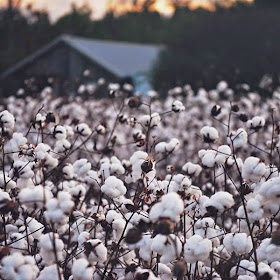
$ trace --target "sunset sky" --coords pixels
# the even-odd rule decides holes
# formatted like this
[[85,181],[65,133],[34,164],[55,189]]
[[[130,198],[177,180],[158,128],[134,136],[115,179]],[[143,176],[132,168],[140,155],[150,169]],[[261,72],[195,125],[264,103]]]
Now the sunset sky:
[[[93,18],[101,18],[104,14],[109,5],[116,6],[120,12],[130,8],[128,3],[131,1],[127,0],[66,0],[21,0],[21,7],[24,7],[30,4],[36,9],[43,9],[48,11],[50,15],[51,20],[54,21],[66,13],[71,9],[71,3],[75,3],[77,6],[82,5],[86,3],[92,8],[93,12]],[[192,0],[189,6],[193,9],[200,7],[207,8],[205,9],[213,10],[213,2],[218,2],[230,4],[234,3],[237,0]],[[168,4],[169,0],[157,0],[154,4],[153,9],[158,11],[163,14],[167,15],[171,15],[174,9]],[[0,0],[0,6],[3,6],[7,5],[8,0]],[[251,2],[255,0],[244,0],[242,1]],[[115,4],[118,3],[118,5]]]

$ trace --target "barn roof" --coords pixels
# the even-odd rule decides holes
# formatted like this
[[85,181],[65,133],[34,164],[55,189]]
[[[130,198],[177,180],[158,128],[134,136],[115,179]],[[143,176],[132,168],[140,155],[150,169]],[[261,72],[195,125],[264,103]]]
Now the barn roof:
[[153,63],[158,56],[159,52],[163,49],[163,45],[155,45],[141,44],[122,42],[91,39],[67,35],[62,35],[45,46],[16,64],[1,75],[2,79],[16,72],[31,63],[39,57],[50,51],[60,43],[63,42],[83,55],[94,62],[100,65],[104,68],[118,77],[130,76],[139,73],[146,73],[150,71]]

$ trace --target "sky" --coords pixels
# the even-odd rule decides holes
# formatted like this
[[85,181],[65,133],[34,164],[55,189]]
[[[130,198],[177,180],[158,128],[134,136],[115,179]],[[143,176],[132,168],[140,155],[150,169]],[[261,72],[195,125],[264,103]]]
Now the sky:
[[[33,8],[41,10],[47,10],[49,13],[52,22],[65,14],[70,11],[71,5],[73,2],[78,6],[85,4],[89,5],[93,11],[93,18],[97,19],[101,18],[105,13],[109,3],[114,3],[115,0],[21,0],[21,6],[24,7],[28,5],[28,4],[32,4]],[[212,3],[216,1],[222,2],[233,3],[237,0],[192,0],[190,4],[190,8],[194,9],[198,7],[201,7],[209,9],[213,9]],[[168,0],[156,0],[155,4],[152,8],[167,16],[172,15],[173,10],[171,6],[168,4]],[[121,10],[126,10],[126,4],[130,0],[116,0],[123,5],[116,6]],[[0,0],[0,6],[4,6],[7,5],[8,0]],[[251,2],[254,0],[242,0],[247,2]]]

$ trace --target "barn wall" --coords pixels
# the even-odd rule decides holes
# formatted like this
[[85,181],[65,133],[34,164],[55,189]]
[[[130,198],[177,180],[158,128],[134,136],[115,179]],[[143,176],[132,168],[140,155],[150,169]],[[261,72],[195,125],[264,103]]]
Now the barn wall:
[[[76,90],[81,83],[86,83],[90,80],[96,81],[98,78],[102,77],[109,81],[113,81],[117,79],[117,77],[105,69],[100,65],[90,60],[85,56],[74,49],[70,48],[69,46],[62,42],[54,48],[49,50],[48,52],[33,60],[16,72],[8,77],[3,81],[1,81],[1,86],[4,95],[8,95],[15,94],[18,88],[22,87],[25,79],[27,78],[34,77],[42,82],[47,80],[48,77],[56,77],[54,87],[56,94],[61,95],[67,93],[74,94]],[[83,73],[85,69],[89,69],[91,73],[90,78],[83,77]]]

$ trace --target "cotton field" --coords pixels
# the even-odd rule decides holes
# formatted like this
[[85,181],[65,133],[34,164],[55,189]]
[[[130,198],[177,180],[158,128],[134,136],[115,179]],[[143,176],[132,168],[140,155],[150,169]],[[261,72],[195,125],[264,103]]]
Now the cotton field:
[[0,111],[1,140],[0,203],[1,238],[0,259],[0,278],[6,280],[97,280],[101,279],[140,280],[201,279],[280,280],[280,155],[279,151],[280,143],[280,91],[275,90],[270,98],[263,98],[256,92],[251,92],[246,84],[247,93],[241,95],[228,87],[227,83],[222,81],[211,91],[200,89],[195,93],[189,85],[171,89],[166,99],[162,101],[154,90],[143,96],[130,96],[131,86],[127,85],[122,88],[112,84],[106,98],[100,99],[77,97],[55,97],[50,87],[45,88],[36,98],[24,97],[24,91],[20,90],[18,95],[1,100]]

